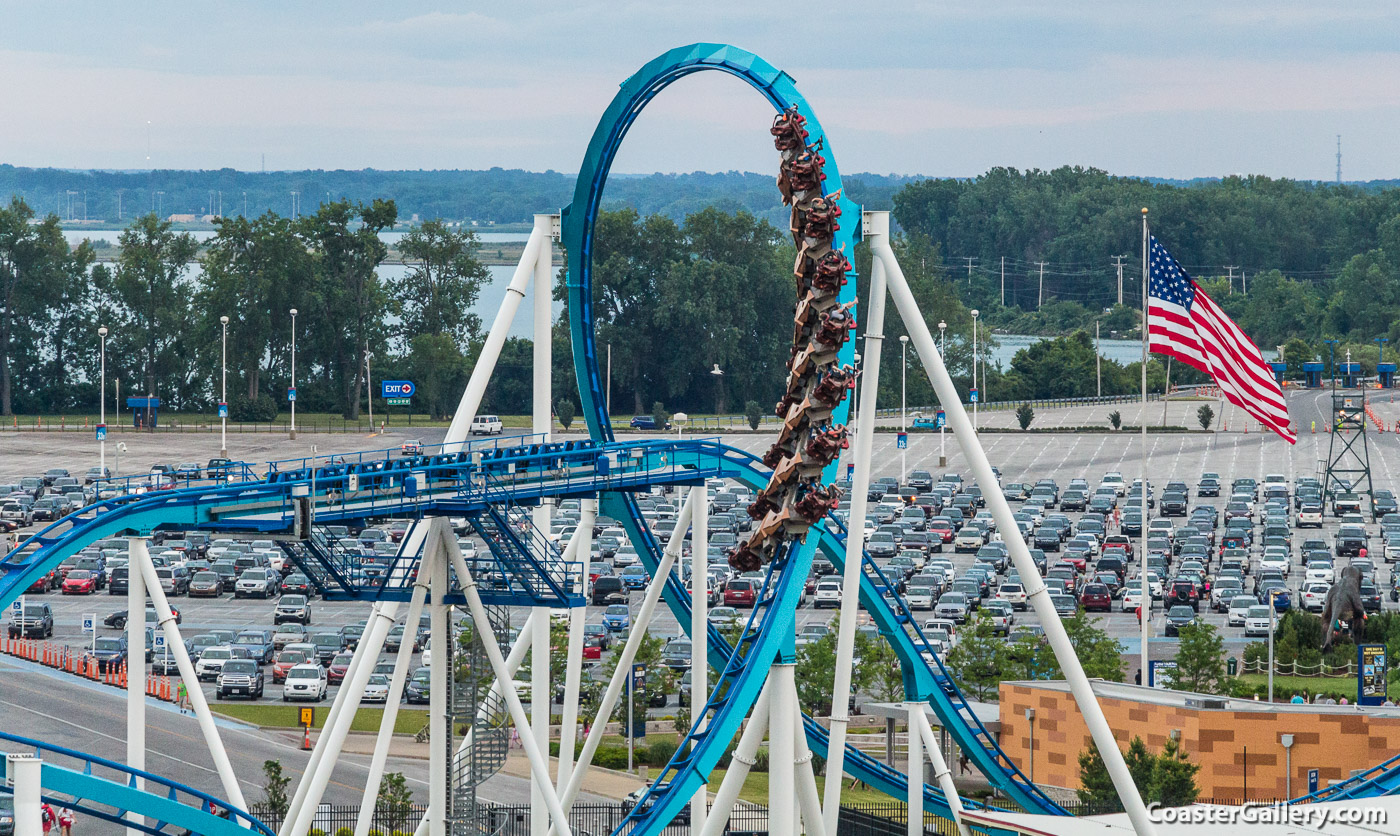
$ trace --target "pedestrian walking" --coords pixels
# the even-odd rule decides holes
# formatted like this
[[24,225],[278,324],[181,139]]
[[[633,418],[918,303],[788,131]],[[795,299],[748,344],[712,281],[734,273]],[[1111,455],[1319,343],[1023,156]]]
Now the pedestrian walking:
[[969,774],[970,772],[970,760],[968,755],[965,752],[960,754],[958,764],[959,762],[960,775]]
[[50,833],[56,822],[56,816],[51,806],[44,802],[41,806],[41,825],[43,834],[46,836]]
[[513,749],[520,748],[522,746],[519,732],[517,727],[512,726],[510,736],[509,747]]
[[61,836],[72,836],[72,828],[75,818],[71,809],[64,807],[59,812],[57,818]]
[[185,714],[190,705],[187,687],[182,677],[177,683],[176,692],[177,700],[177,704],[182,714]]

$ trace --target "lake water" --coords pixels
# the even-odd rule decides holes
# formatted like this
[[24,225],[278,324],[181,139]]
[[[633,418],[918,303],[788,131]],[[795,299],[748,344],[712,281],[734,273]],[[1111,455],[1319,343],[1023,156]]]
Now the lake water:
[[[75,245],[84,240],[104,241],[116,246],[122,230],[116,229],[63,229],[63,235],[70,245]],[[525,242],[528,238],[528,233],[500,232],[485,232],[477,231],[476,234],[479,241],[486,243]],[[397,231],[381,232],[380,238],[390,244],[397,243],[406,233]],[[198,230],[189,232],[197,241],[204,242],[213,237],[215,233],[211,230]]]

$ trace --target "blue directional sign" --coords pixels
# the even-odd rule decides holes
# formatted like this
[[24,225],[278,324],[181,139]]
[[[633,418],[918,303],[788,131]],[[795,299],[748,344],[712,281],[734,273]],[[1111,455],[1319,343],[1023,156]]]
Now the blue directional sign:
[[908,440],[907,433],[903,432],[897,433],[897,449],[906,449],[908,446]]
[[386,398],[395,397],[400,397],[404,398],[413,396],[416,391],[416,386],[412,381],[404,380],[383,380],[381,383],[381,396]]
[[935,424],[936,428],[941,428],[945,426],[946,422],[946,415],[944,410],[941,409],[936,412]]
[[1319,769],[1308,769],[1308,790],[1310,794],[1318,791],[1319,785]]
[[289,402],[295,402],[297,399],[297,390],[294,388],[288,388],[287,393],[287,398]]
[[96,424],[96,440],[103,441],[107,438],[107,425],[103,424]]
[[228,417],[228,407],[227,403],[218,403],[218,417],[222,419]]
[[976,404],[979,400],[979,391],[976,389],[970,389],[970,403]]

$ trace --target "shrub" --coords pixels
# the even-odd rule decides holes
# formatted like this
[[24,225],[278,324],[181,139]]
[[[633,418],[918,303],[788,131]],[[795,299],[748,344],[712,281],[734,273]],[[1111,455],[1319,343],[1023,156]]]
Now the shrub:
[[334,832],[334,836],[354,836],[354,830],[349,827],[341,827]]
[[565,430],[569,429],[576,413],[575,405],[571,399],[567,398],[562,398],[555,404],[555,409],[556,415],[561,425]]
[[676,744],[663,740],[657,740],[636,751],[636,756],[639,761],[650,766],[664,766],[669,762],[676,752]]
[[763,415],[763,411],[758,401],[751,400],[746,403],[745,410],[745,416],[751,428],[751,429],[758,430]]
[[767,773],[769,770],[770,757],[768,747],[758,749],[755,755],[755,762],[750,771]]
[[277,403],[270,395],[261,394],[252,400],[244,395],[237,395],[229,402],[229,416],[231,421],[259,423],[273,421],[278,415]]
[[1119,411],[1115,410],[1108,415],[1109,420],[1114,430],[1119,430],[1122,425],[1122,417]]
[[594,756],[593,763],[601,768],[614,769],[625,769],[627,765],[627,751],[625,747],[619,746],[599,746]]
[[1034,411],[1029,403],[1024,403],[1017,408],[1015,415],[1022,430],[1028,429],[1034,419]]
[[1214,413],[1211,407],[1207,404],[1200,407],[1197,411],[1197,418],[1200,425],[1203,430],[1208,430],[1214,417]]
[[664,404],[657,400],[652,407],[652,416],[658,429],[663,429],[666,425],[670,418],[670,413],[666,411]]

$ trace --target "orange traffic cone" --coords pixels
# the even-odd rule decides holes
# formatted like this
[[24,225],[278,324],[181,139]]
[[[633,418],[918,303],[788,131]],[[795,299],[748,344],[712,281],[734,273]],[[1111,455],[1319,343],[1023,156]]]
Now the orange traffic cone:
[[312,748],[309,732],[309,727],[304,727],[304,736],[301,749],[304,751],[310,751]]

